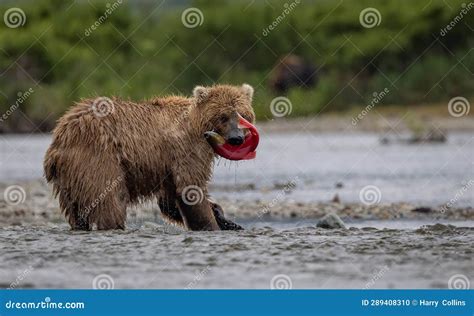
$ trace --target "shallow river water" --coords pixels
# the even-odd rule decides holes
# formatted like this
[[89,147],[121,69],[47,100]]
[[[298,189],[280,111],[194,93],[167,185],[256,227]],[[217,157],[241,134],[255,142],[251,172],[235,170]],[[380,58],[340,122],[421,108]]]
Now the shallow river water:
[[[455,281],[474,280],[474,231],[472,217],[462,221],[446,219],[405,220],[397,219],[363,221],[349,218],[345,219],[348,229],[327,230],[315,227],[316,219],[279,220],[256,218],[234,218],[247,229],[237,232],[186,232],[151,218],[130,217],[126,231],[86,232],[72,232],[60,216],[54,201],[49,201],[45,192],[27,196],[27,206],[2,209],[24,217],[25,221],[0,223],[0,287],[93,288],[273,288],[449,288]],[[451,134],[447,144],[431,145],[380,145],[376,134],[343,135],[339,134],[295,134],[263,135],[257,160],[231,164],[220,161],[217,166],[211,190],[215,198],[239,201],[272,200],[289,181],[296,183],[291,193],[284,198],[304,203],[329,201],[337,193],[342,201],[359,203],[359,192],[364,186],[375,185],[381,192],[381,203],[402,202],[432,206],[441,205],[456,196],[455,206],[465,207],[474,206],[473,187],[456,195],[473,177],[473,136],[469,134]],[[5,186],[41,178],[41,160],[50,141],[49,136],[0,136],[0,180]],[[29,213],[33,210],[37,214],[43,211],[55,213],[54,220],[41,221]]]
[[[401,143],[382,145],[377,134],[347,134],[275,133],[261,135],[262,140],[258,148],[257,159],[251,161],[237,162],[219,160],[216,165],[211,193],[217,198],[222,197],[238,199],[255,199],[272,200],[280,191],[275,189],[289,183],[295,184],[290,198],[299,201],[330,201],[337,192],[342,202],[359,202],[359,193],[364,186],[372,185],[377,187],[381,194],[380,203],[399,202],[411,202],[434,206],[446,203],[455,197],[457,193],[474,178],[474,134],[451,133],[448,137],[448,142],[443,144],[417,144],[409,145]],[[50,136],[0,136],[0,179],[12,181],[23,179],[36,179],[42,176],[42,160],[50,140]],[[471,191],[456,198],[455,204],[461,206],[474,206],[474,195]]]

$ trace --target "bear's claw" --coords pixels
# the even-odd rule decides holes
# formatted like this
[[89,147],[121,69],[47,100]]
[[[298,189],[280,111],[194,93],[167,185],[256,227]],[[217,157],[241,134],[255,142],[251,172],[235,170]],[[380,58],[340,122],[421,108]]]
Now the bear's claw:
[[241,226],[225,218],[223,212],[223,211],[219,204],[213,203],[211,204],[214,215],[218,225],[221,230],[243,230],[245,229]]

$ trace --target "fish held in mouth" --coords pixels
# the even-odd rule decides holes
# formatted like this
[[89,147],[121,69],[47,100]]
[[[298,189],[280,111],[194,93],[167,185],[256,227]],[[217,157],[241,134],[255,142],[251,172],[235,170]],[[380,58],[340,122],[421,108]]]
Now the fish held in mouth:
[[215,153],[224,158],[231,160],[245,160],[254,159],[256,156],[256,149],[258,145],[259,141],[259,134],[255,126],[249,122],[239,115],[239,123],[238,127],[247,131],[243,143],[239,145],[233,145],[228,143],[223,136],[213,131],[209,131],[204,133],[205,138],[212,147]]

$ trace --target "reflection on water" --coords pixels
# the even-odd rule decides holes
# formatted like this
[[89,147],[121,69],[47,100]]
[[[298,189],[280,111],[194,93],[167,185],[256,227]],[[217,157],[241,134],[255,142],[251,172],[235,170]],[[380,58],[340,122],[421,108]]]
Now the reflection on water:
[[[367,185],[375,185],[381,190],[381,202],[398,202],[402,201],[430,205],[440,205],[454,198],[457,206],[474,206],[474,188],[470,187],[464,193],[459,194],[467,183],[474,178],[473,158],[474,154],[473,134],[449,134],[447,144],[421,144],[415,145],[395,144],[388,146],[380,145],[378,134],[327,134],[287,133],[285,134],[263,134],[256,159],[252,161],[232,162],[219,159],[216,164],[213,186],[211,191],[216,198],[223,197],[234,199],[256,199],[271,200],[277,197],[288,183],[294,183],[295,187],[287,197],[300,201],[330,201],[337,192],[343,202],[358,202],[360,190]],[[21,179],[35,179],[42,176],[42,160],[45,151],[50,142],[50,136],[32,135],[15,135],[0,137],[0,178],[4,181],[13,181]]]

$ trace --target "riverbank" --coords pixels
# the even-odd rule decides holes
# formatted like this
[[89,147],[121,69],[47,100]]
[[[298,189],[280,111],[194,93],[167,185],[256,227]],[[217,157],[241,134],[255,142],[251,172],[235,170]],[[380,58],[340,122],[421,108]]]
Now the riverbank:
[[348,111],[333,113],[322,113],[312,117],[299,117],[287,119],[271,119],[259,122],[259,128],[268,133],[307,132],[329,133],[338,132],[360,133],[368,132],[384,134],[389,133],[394,133],[409,134],[432,130],[437,130],[448,134],[452,132],[474,132],[474,115],[473,111],[467,110],[467,115],[457,117],[450,115],[447,104],[441,103],[437,104],[433,104],[406,106],[402,107],[397,105],[376,107],[367,112],[364,107],[354,107]]
[[[474,207],[450,207],[446,205],[440,205],[436,207],[424,207],[416,204],[403,202],[391,203],[367,203],[315,202],[301,202],[286,198],[282,196],[267,200],[261,199],[254,200],[244,199],[238,199],[234,193],[230,198],[221,198],[216,200],[223,208],[227,217],[248,222],[283,221],[290,220],[294,222],[300,221],[315,225],[318,219],[329,213],[335,213],[345,221],[390,220],[413,220],[434,222],[439,221],[463,221],[474,220]],[[42,179],[33,181],[21,181],[16,184],[17,188],[14,193],[24,202],[16,204],[0,198],[0,225],[43,225],[64,223],[65,221],[59,210],[58,201],[52,197],[51,188]],[[134,223],[132,227],[147,222],[156,222],[166,225],[162,222],[156,202],[150,201],[128,208],[128,223]],[[228,186],[213,185],[214,190],[229,191],[233,189]],[[6,183],[0,183],[0,192],[5,192],[10,185]]]
[[[0,201],[0,266],[0,286],[8,288],[266,288],[281,286],[288,288],[450,288],[454,277],[461,275],[467,278],[472,272],[474,233],[472,222],[474,212],[472,208],[460,208],[443,212],[412,208],[409,204],[374,205],[329,203],[309,204],[282,200],[277,203],[267,202],[228,200],[220,201],[228,216],[247,228],[242,231],[208,232],[189,232],[162,222],[156,207],[150,204],[133,207],[128,211],[127,230],[80,232],[71,231],[61,215],[48,187],[41,181],[20,182],[26,193],[24,202],[13,206]],[[347,229],[325,229],[316,227],[317,219],[326,212],[334,212],[345,220]]]

